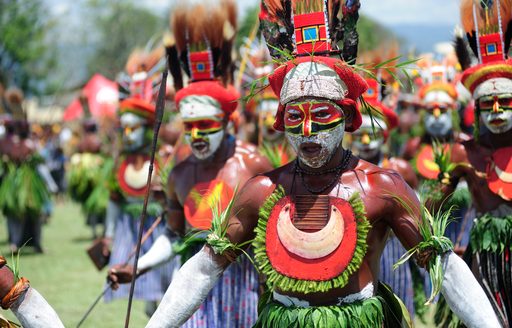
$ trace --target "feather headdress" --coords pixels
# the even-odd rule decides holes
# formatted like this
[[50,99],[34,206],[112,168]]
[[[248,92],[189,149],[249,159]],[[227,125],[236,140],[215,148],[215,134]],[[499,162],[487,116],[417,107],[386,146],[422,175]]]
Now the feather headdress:
[[192,4],[180,4],[172,13],[170,19],[170,25],[174,38],[167,46],[169,57],[169,67],[175,81],[179,82],[175,89],[180,89],[182,82],[181,70],[176,69],[181,66],[192,82],[219,79],[226,85],[232,82],[232,60],[231,55],[235,37],[236,27],[236,6],[233,0],[218,0],[216,4],[211,1]]
[[[474,100],[487,96],[496,95],[512,92],[512,60],[507,58],[512,36],[512,2],[508,0],[462,0],[461,7],[461,18],[463,27],[472,50],[478,60],[478,64],[465,70],[461,78],[461,82],[471,93]],[[475,111],[475,139],[479,134],[479,109],[478,102],[476,102]]]
[[143,49],[139,48],[134,49],[129,56],[125,66],[125,71],[118,78],[119,92],[121,100],[128,98],[138,98],[143,99],[148,102],[153,102],[156,98],[161,80],[161,72],[165,67],[165,48],[161,45],[152,48],[152,41]]
[[353,62],[357,56],[358,36],[356,29],[356,24],[359,17],[358,11],[360,4],[358,0],[266,0],[262,2],[260,16],[261,28],[268,44],[273,57],[280,57],[280,52],[284,50],[299,56],[310,55],[322,55],[340,52],[345,62]]
[[361,114],[358,109],[357,100],[367,88],[366,82],[348,63],[356,60],[358,37],[356,26],[358,17],[359,1],[321,0],[263,0],[259,17],[262,31],[272,56],[282,63],[269,77],[269,83],[280,102],[274,127],[278,131],[284,131],[284,109],[286,104],[295,100],[306,97],[322,98],[335,102],[344,110],[353,112],[352,124],[346,124],[346,131],[355,131],[361,124]]
[[485,63],[507,59],[507,55],[512,37],[512,3],[508,0],[461,0],[461,22],[469,42],[470,46],[480,63]]
[[[215,100],[221,110],[229,115],[236,109],[239,95],[235,88],[230,85],[233,81],[233,65],[231,55],[236,33],[236,6],[234,0],[211,0],[206,2],[190,3],[181,3],[172,13],[170,19],[170,25],[173,36],[166,45],[168,57],[168,65],[174,80],[174,85],[177,92],[175,98],[178,109],[183,99],[188,98],[188,101],[199,101],[207,98]],[[182,70],[188,75],[190,84],[184,88]]]

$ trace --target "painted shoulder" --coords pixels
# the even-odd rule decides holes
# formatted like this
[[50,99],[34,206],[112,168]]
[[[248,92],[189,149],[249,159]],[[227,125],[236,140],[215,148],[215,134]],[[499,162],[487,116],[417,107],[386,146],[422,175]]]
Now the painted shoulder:
[[[390,169],[383,168],[376,165],[363,160],[359,159],[357,165],[354,169],[359,178],[364,178],[364,181],[366,181],[373,191],[379,192],[384,190],[388,192],[397,188],[401,189],[405,185],[407,185],[402,176],[394,170]],[[365,177],[361,177],[362,174]]]
[[234,157],[239,161],[242,166],[246,167],[255,175],[270,171],[272,168],[272,166],[266,157],[259,153],[257,147],[249,143],[238,140],[237,139]]

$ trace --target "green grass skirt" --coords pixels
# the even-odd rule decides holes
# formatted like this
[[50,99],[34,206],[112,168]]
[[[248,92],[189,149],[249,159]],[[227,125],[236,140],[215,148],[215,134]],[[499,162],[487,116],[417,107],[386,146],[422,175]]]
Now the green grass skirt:
[[404,304],[393,293],[386,285],[379,283],[377,296],[365,300],[342,305],[309,307],[287,307],[276,301],[269,299],[265,304],[261,305],[259,317],[254,327],[257,328],[272,328],[276,327],[297,328],[370,328],[384,327],[389,328],[411,327],[410,319]]

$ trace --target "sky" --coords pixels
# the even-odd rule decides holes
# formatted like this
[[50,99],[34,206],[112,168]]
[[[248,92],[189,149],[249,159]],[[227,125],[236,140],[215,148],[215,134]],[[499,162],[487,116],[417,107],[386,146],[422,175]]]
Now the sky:
[[[425,25],[455,25],[459,19],[458,8],[459,4],[459,0],[361,0],[362,5],[361,10],[362,12],[384,24],[394,25],[411,23]],[[144,0],[136,2],[140,5],[153,9],[158,13],[165,12],[172,5],[179,1],[191,1],[189,0]],[[59,15],[67,12],[78,1],[68,0],[45,0],[50,5],[52,12]],[[259,3],[259,0],[237,0],[240,14],[246,9]]]

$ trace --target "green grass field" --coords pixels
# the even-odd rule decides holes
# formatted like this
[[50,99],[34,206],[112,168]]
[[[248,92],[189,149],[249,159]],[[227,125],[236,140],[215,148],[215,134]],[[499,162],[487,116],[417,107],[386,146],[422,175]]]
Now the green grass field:
[[[85,251],[92,241],[92,234],[84,222],[84,218],[77,205],[67,201],[55,206],[54,213],[49,223],[43,229],[43,246],[45,250],[44,254],[34,254],[30,248],[22,251],[20,261],[21,275],[29,279],[32,286],[42,293],[57,312],[66,327],[75,327],[82,316],[90,305],[103,289],[106,275],[106,269],[99,273],[89,259]],[[100,302],[93,311],[82,327],[99,328],[123,327],[127,305],[127,300],[121,300],[108,303]],[[139,301],[134,301],[131,318],[131,327],[144,327],[148,319],[144,313],[144,303]],[[5,220],[0,217],[0,252],[10,263],[11,255],[8,246]],[[12,321],[14,317],[10,313],[2,311]]]
[[[30,247],[22,251],[20,262],[21,275],[27,277],[30,281],[32,286],[41,292],[58,313],[66,327],[76,327],[78,322],[89,306],[103,289],[106,275],[106,268],[101,272],[97,271],[87,256],[85,250],[91,244],[91,231],[84,223],[84,219],[78,205],[66,201],[55,206],[54,213],[49,223],[43,229],[43,246],[46,252],[42,255],[32,253]],[[102,301],[98,304],[82,327],[101,328],[124,327],[127,300],[121,300],[106,304]],[[134,301],[130,323],[130,327],[144,327],[148,319],[144,313],[144,303],[139,301]],[[7,237],[5,220],[0,217],[0,253],[10,261],[11,256],[6,241]],[[7,318],[16,321],[12,313],[3,311]],[[423,328],[435,326],[417,323],[416,327]]]

